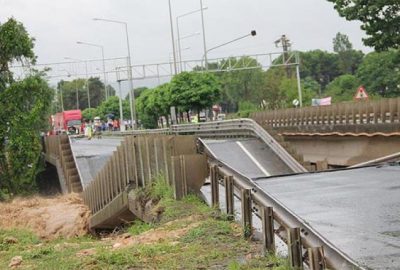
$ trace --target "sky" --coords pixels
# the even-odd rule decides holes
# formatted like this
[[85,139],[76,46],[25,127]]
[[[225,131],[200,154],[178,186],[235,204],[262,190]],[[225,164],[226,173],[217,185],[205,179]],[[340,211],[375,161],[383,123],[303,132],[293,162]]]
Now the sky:
[[[101,52],[99,48],[75,44],[79,41],[104,45],[105,58],[127,57],[127,49],[124,26],[122,25],[91,20],[96,17],[123,21],[127,22],[132,59],[132,64],[150,64],[171,61],[172,47],[168,4],[168,0],[8,0],[0,0],[0,24],[12,16],[24,24],[31,36],[35,37],[35,52],[38,57],[38,63],[66,62],[65,57],[81,59],[101,59]],[[250,54],[260,54],[278,51],[274,43],[283,33],[292,41],[292,49],[304,51],[316,49],[332,51],[332,40],[338,31],[348,35],[355,48],[367,52],[372,50],[363,46],[361,38],[366,34],[361,30],[359,22],[350,22],[340,17],[334,9],[333,4],[324,0],[203,0],[205,29],[206,45],[210,48],[247,34],[252,30],[257,30],[256,37],[249,37],[211,51],[208,58]],[[182,60],[201,59],[204,54],[200,12],[179,19],[179,30],[182,37],[194,34],[191,38],[182,39]],[[176,39],[176,16],[195,10],[200,8],[200,0],[171,0],[175,35]]]

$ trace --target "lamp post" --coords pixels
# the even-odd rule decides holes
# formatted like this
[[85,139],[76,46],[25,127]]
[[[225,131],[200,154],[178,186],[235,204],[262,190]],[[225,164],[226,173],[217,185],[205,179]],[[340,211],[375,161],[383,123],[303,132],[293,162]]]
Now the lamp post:
[[105,97],[106,101],[108,99],[107,84],[106,72],[105,67],[104,47],[104,46],[96,44],[90,43],[85,42],[77,41],[77,44],[91,46],[96,47],[101,49],[102,56],[103,74],[104,85]]
[[176,76],[177,72],[177,62],[176,55],[175,42],[173,28],[172,10],[171,7],[171,0],[168,0],[169,8],[170,25],[171,33],[171,37],[173,53],[174,63],[174,73]]
[[202,25],[203,41],[203,45],[205,61],[205,69],[208,70],[207,52],[206,44],[205,31],[204,19],[203,8],[203,4],[202,0],[200,0],[200,5],[201,19]]
[[202,60],[204,59],[206,63],[205,62],[206,70],[208,70],[207,57],[207,53],[211,51],[226,45],[233,43],[237,41],[245,38],[251,36],[256,36],[256,31],[254,30],[253,29],[250,33],[239,37],[227,42],[221,44],[211,48],[206,51],[202,58]]
[[85,68],[86,80],[85,85],[87,90],[88,102],[88,106],[89,110],[91,108],[90,99],[89,81],[88,74],[88,69],[87,62],[88,61],[79,59],[68,57],[64,57],[64,59],[75,61],[84,62],[85,64]]
[[130,49],[128,31],[128,27],[127,23],[122,21],[112,20],[100,18],[93,18],[93,20],[97,21],[101,21],[120,24],[124,25],[125,29],[126,39],[127,44],[128,56],[127,62],[128,70],[129,91],[131,116],[131,120],[133,129],[136,129],[137,124],[136,121],[135,96],[134,98],[133,88],[133,84],[132,67]]
[[181,40],[180,36],[179,23],[179,19],[183,18],[184,17],[207,9],[207,7],[202,8],[200,9],[194,10],[180,15],[176,17],[177,36],[178,44],[178,56],[180,64],[180,71],[182,71],[182,64],[181,53],[181,49],[180,40]]

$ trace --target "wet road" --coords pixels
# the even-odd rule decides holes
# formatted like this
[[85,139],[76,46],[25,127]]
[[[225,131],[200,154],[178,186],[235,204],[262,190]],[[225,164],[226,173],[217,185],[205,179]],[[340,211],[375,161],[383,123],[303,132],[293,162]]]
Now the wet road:
[[291,169],[270,149],[262,142],[256,139],[239,139],[235,140],[229,139],[231,140],[203,140],[216,157],[241,173],[253,179],[269,176],[287,174],[292,173]]
[[74,155],[82,183],[83,189],[90,183],[97,173],[105,164],[114,151],[121,142],[123,138],[121,137],[108,137],[100,139],[94,138],[88,141],[86,138],[76,139],[71,139],[71,148]]
[[331,172],[297,175],[256,181],[263,189],[285,205],[314,228],[333,244],[360,264],[371,269],[400,269],[400,166],[382,166]]

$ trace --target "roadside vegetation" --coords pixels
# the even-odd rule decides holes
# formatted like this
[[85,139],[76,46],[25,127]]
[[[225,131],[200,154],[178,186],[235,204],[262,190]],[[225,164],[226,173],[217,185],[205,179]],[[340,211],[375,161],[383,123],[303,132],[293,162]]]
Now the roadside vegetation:
[[0,269],[7,269],[12,261],[18,269],[233,269],[274,269],[278,270],[289,269],[286,260],[270,255],[265,257],[261,256],[260,243],[243,239],[240,225],[228,220],[226,216],[214,209],[210,208],[196,196],[190,195],[179,201],[173,199],[171,189],[162,181],[158,181],[150,188],[142,191],[160,201],[157,207],[163,206],[164,210],[161,221],[154,224],[146,224],[137,220],[130,225],[112,233],[101,233],[96,236],[83,236],[75,238],[59,238],[51,240],[42,240],[32,232],[22,229],[0,229]]

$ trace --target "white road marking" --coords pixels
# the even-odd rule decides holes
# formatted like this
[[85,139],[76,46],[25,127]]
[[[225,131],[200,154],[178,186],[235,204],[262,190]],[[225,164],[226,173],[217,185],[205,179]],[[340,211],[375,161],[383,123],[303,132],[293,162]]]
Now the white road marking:
[[239,146],[245,153],[254,163],[266,176],[271,176],[271,175],[257,160],[244,146],[240,141],[235,142],[239,145]]

